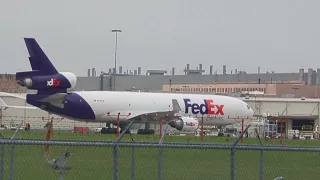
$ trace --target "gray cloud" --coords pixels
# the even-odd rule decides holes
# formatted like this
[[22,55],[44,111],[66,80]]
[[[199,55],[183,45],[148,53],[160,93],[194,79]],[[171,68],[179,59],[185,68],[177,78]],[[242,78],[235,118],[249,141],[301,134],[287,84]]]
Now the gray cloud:
[[319,13],[320,1],[315,0],[303,1],[292,0],[274,1],[215,1],[211,0],[195,1],[188,0],[160,1],[141,0],[137,1],[107,1],[61,0],[51,1],[31,0],[25,1],[11,0],[1,2],[0,9],[0,63],[1,61],[0,72],[7,72],[11,73],[30,69],[27,52],[24,44],[23,37],[35,37],[50,58],[60,71],[71,71],[80,76],[85,76],[87,68],[95,67],[99,71],[114,67],[114,35],[110,31],[114,28],[119,28],[124,31],[119,35],[118,64],[131,69],[143,66],[143,72],[147,69],[165,69],[170,70],[172,66],[176,67],[176,72],[181,74],[184,66],[189,63],[193,68],[202,62],[208,73],[209,65],[214,65],[214,69],[221,73],[223,64],[227,65],[228,71],[235,68],[252,72],[256,72],[259,65],[262,72],[271,70],[289,72],[297,72],[299,68],[318,67],[320,43]]

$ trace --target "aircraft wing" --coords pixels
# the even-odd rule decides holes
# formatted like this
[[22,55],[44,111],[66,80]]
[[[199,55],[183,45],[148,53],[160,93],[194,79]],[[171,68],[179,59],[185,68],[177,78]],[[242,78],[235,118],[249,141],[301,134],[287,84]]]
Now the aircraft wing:
[[180,116],[178,113],[182,110],[181,109],[176,99],[172,99],[172,109],[165,110],[161,111],[139,111],[131,112],[131,114],[129,118],[132,119],[138,118],[141,119],[147,119],[158,120],[162,119],[165,120],[169,120],[177,117],[181,117]]
[[174,112],[170,110],[166,111],[152,111],[148,112],[144,111],[140,111],[132,112],[130,116],[130,119],[139,118],[137,117],[146,118],[152,118],[156,119],[167,118],[171,117],[176,116]]
[[26,109],[39,109],[37,107],[31,106],[11,106],[6,104],[0,96],[0,107],[4,107],[5,111],[7,108],[11,108]]

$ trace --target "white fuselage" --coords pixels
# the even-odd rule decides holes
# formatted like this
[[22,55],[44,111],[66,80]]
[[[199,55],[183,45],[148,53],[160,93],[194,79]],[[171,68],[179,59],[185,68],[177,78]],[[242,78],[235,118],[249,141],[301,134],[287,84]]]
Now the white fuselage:
[[[180,114],[178,115],[195,117],[201,120],[203,116],[205,125],[215,125],[232,124],[241,121],[241,118],[249,118],[253,116],[253,110],[245,102],[240,99],[226,96],[214,95],[186,94],[170,93],[131,92],[110,91],[81,91],[77,92],[73,92],[81,96],[90,106],[93,110],[96,117],[95,122],[107,122],[114,123],[117,119],[118,113],[120,113],[119,118],[122,122],[130,119],[145,113],[168,111],[172,109],[172,99],[177,99],[181,110]],[[212,100],[211,105],[209,105],[207,111],[216,113],[208,114],[205,110],[204,99]],[[188,103],[187,112],[184,99],[191,99]],[[158,120],[155,118],[149,117],[145,121]],[[203,115],[199,113],[202,106]]]

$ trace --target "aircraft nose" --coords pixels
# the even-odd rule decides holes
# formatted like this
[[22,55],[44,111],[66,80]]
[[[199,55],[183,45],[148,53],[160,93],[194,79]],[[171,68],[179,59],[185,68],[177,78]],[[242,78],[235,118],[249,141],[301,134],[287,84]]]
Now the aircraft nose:
[[245,112],[246,116],[251,117],[253,117],[254,113],[253,109],[247,104],[246,104],[244,108],[245,108]]

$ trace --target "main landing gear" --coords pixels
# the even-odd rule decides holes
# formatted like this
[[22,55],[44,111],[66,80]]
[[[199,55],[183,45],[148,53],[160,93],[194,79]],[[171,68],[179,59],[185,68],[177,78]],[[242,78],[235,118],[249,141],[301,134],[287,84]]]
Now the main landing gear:
[[[117,128],[111,127],[111,123],[106,123],[106,127],[102,128],[100,132],[102,134],[117,134]],[[122,124],[121,122],[120,127],[120,133],[122,133],[122,131],[126,128],[127,124]],[[130,134],[130,130],[129,130],[124,133],[126,134]]]
[[155,130],[154,129],[150,129],[150,123],[148,122],[145,123],[145,128],[143,129],[138,129],[137,134],[155,134]]
[[[102,134],[115,134],[117,133],[117,129],[116,124],[106,123],[106,127],[102,128],[100,132]],[[150,123],[146,122],[148,123],[145,123],[145,125],[144,129],[139,129],[137,130],[137,134],[155,134],[155,130],[150,128]],[[129,123],[121,123],[119,124],[120,126],[120,132],[121,134],[123,130],[127,127]],[[129,134],[130,133],[130,129],[127,129],[129,130],[125,132],[125,134]]]

